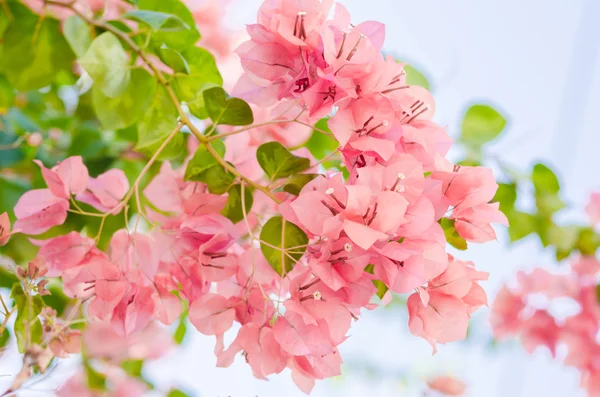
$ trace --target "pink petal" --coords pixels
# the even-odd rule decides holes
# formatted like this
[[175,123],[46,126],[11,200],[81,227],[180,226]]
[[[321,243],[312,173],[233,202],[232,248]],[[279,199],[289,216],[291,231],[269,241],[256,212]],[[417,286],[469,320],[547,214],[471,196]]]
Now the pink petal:
[[68,199],[69,198],[68,187],[64,183],[58,173],[45,167],[40,160],[33,160],[40,168],[44,179],[50,191],[57,197]]
[[14,225],[14,229],[26,234],[40,234],[57,225],[63,224],[67,217],[67,212],[69,208],[69,204],[66,199],[54,196],[49,189],[39,189],[26,192],[19,200],[14,209],[17,220]]
[[346,233],[351,240],[362,249],[368,250],[376,241],[381,240],[388,238],[387,234],[374,230],[367,226],[353,221],[345,220],[343,224],[343,228]]
[[10,219],[7,213],[5,212],[1,214],[0,215],[0,246],[4,246],[5,245],[9,242],[10,238],[11,224]]
[[64,184],[68,192],[76,195],[82,193],[87,187],[89,179],[89,176],[87,168],[84,164],[81,156],[74,156],[68,158],[63,161],[55,168],[55,172],[57,173]]
[[206,335],[217,335],[222,334],[228,330],[232,326],[235,316],[235,311],[228,300],[224,296],[213,294],[207,294],[195,301],[190,305],[189,314],[189,319],[198,331]]
[[293,312],[289,311],[282,317],[278,317],[273,329],[275,339],[288,354],[298,356],[316,354],[327,354],[332,351],[332,345],[330,339],[318,326],[305,324],[301,316]]

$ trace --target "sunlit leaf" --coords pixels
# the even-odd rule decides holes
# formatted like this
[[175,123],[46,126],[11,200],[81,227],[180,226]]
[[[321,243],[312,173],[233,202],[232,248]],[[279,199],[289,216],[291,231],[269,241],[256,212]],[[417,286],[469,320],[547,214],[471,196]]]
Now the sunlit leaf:
[[[261,249],[268,262],[275,271],[282,276],[292,270],[296,261],[300,259],[305,251],[308,241],[308,237],[299,227],[292,223],[286,221],[280,216],[275,216],[267,221],[263,227],[260,234],[261,244]],[[293,247],[295,248],[290,252],[286,251]]]

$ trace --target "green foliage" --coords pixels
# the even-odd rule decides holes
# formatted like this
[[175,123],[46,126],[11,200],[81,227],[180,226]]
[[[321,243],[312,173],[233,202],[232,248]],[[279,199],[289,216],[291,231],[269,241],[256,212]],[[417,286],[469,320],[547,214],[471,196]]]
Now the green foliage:
[[141,378],[142,377],[142,373],[144,361],[142,360],[127,360],[121,363],[121,367],[124,371],[125,373],[131,377],[137,378]]
[[216,124],[221,124],[239,126],[252,124],[254,120],[252,111],[249,105],[243,100],[239,98],[229,98],[224,90],[219,87],[215,87],[203,91],[204,101],[207,113],[211,119]]
[[82,354],[83,362],[83,366],[85,371],[87,383],[88,388],[92,390],[102,391],[106,390],[107,379],[105,375],[95,370],[90,363],[86,353],[83,350]]
[[[215,166],[219,166],[219,164],[215,158],[208,151],[204,145],[200,145],[192,158],[188,163],[184,176],[184,181],[201,181],[204,179],[204,175],[206,171]],[[225,153],[225,144],[220,140],[216,140],[209,143],[220,156],[223,157]]]
[[431,90],[431,86],[428,79],[424,73],[415,67],[409,64],[404,64],[404,70],[406,73],[406,81],[407,85],[413,85],[420,86],[428,90]]
[[278,142],[273,141],[261,145],[257,150],[256,156],[261,167],[270,179],[274,180],[287,177],[294,174],[304,171],[310,167],[310,159],[299,157],[294,155],[282,145]]
[[554,172],[550,168],[545,165],[540,163],[535,165],[533,168],[531,179],[534,187],[536,203],[538,209],[541,214],[550,215],[560,210],[565,206],[559,195],[560,189],[560,184],[558,179]]
[[462,128],[461,141],[468,145],[478,147],[495,139],[502,133],[506,125],[506,119],[495,109],[488,105],[482,104],[474,104],[466,112],[462,122]]
[[24,6],[11,2],[12,21],[8,23],[4,32],[0,47],[0,70],[17,90],[25,91],[37,89],[50,85],[55,79],[60,71],[68,71],[72,66],[74,55],[60,31],[60,22],[47,16],[41,20]]
[[181,73],[189,75],[191,71],[188,63],[181,53],[172,49],[166,47],[162,47],[158,49],[158,54],[162,62],[164,63],[172,69],[174,73]]
[[180,318],[176,329],[174,335],[174,339],[175,343],[179,345],[182,344],[187,332],[187,323],[185,318]]
[[10,332],[8,328],[5,328],[1,334],[0,332],[0,351],[7,345],[10,339]]
[[519,211],[511,211],[507,216],[509,220],[510,226],[508,229],[510,241],[515,242],[519,240],[524,238],[530,234],[536,232],[536,220],[534,216],[528,213],[523,212]]
[[50,293],[50,295],[41,296],[44,304],[44,305],[50,307],[56,311],[58,316],[62,316],[64,313],[67,306],[70,302],[70,298],[66,296],[62,290],[61,286],[57,284],[52,284],[46,288]]
[[104,95],[108,97],[113,98],[120,96],[127,88],[129,84],[131,76],[131,71],[128,62],[128,55],[125,51],[118,38],[112,32],[105,32],[93,40],[86,53],[78,61],[94,81],[94,84],[98,86]]
[[123,18],[132,20],[143,23],[150,27],[153,31],[174,32],[179,32],[183,30],[188,30],[191,28],[182,19],[175,15],[155,11],[145,10],[133,10],[122,15]]
[[252,208],[253,202],[253,198],[252,189],[245,187],[244,190],[244,207],[242,205],[242,186],[239,184],[235,184],[228,192],[227,204],[221,213],[228,218],[234,223],[240,222],[244,216],[244,208],[245,206],[245,213],[248,214]]
[[179,99],[185,101],[193,101],[199,93],[208,88],[222,85],[223,80],[217,67],[215,59],[213,55],[205,49],[198,47],[191,47],[180,53],[186,61],[189,71],[179,72],[175,71],[173,79],[173,86]]
[[443,218],[440,221],[440,222],[445,234],[447,242],[455,248],[459,250],[466,250],[468,247],[466,240],[461,237],[456,230],[455,225],[455,221],[451,219]]
[[[315,125],[315,129],[309,139],[304,146],[305,146],[317,160],[322,160],[334,151],[338,149],[339,144],[335,138],[331,135],[326,134],[320,131],[331,133],[331,132],[328,126],[328,119],[325,118],[318,121]],[[334,161],[330,160],[323,163],[323,168],[328,169],[338,165]]]
[[218,164],[209,168],[205,171],[197,176],[196,180],[206,184],[210,193],[221,195],[227,193],[233,185],[236,178],[233,174],[220,164]]
[[510,213],[514,209],[517,198],[517,184],[513,182],[514,183],[499,183],[498,189],[494,198],[492,201],[500,203],[500,210],[506,214]]
[[14,284],[18,282],[18,280],[14,273],[5,268],[1,266],[0,267],[0,288],[12,289],[10,288],[12,288]]
[[83,57],[87,52],[93,40],[90,27],[83,19],[76,15],[73,15],[65,20],[63,28],[65,38],[73,51],[78,57]]
[[134,69],[131,73],[131,80],[126,90],[118,96],[113,98],[106,96],[99,87],[94,87],[92,91],[94,109],[100,122],[105,129],[110,130],[122,129],[131,126],[140,120],[145,114],[156,96],[157,88],[157,80],[144,69]]
[[[377,289],[377,293],[376,293],[380,300],[381,299],[382,299],[389,289],[381,280],[372,280],[372,281],[374,285]],[[365,267],[364,271],[370,274],[374,274],[374,264],[370,264]]]
[[189,395],[182,391],[178,389],[171,389],[167,395],[167,397],[189,397]]
[[32,296],[25,293],[20,284],[17,283],[12,286],[11,295],[17,308],[17,314],[14,326],[14,331],[17,341],[18,349],[21,354],[25,352],[26,344],[39,344],[42,340],[42,327],[39,315],[44,307],[44,303],[39,295]]
[[[157,90],[152,103],[138,124],[138,141],[135,149],[146,156],[152,156],[158,149],[177,126],[178,122],[178,117],[176,108],[164,88],[161,85]],[[180,157],[185,151],[185,143],[183,134],[179,133],[169,143],[159,156],[159,160],[168,160]]]
[[320,175],[318,174],[297,174],[289,177],[286,181],[286,183],[283,188],[283,191],[290,193],[290,194],[299,195],[303,187],[308,183]]
[[275,216],[268,220],[261,230],[260,238],[261,242],[261,249],[267,261],[277,273],[283,276],[293,269],[294,265],[302,256],[306,249],[305,245],[308,244],[308,237],[299,227],[292,223],[284,220],[281,216]]
[[152,41],[157,48],[164,44],[173,49],[179,51],[183,50],[195,44],[200,38],[200,34],[196,28],[193,16],[187,7],[180,0],[138,0],[138,6],[139,10],[144,10],[153,11],[166,14],[178,18],[189,27],[189,29],[170,31],[159,30],[152,34]]

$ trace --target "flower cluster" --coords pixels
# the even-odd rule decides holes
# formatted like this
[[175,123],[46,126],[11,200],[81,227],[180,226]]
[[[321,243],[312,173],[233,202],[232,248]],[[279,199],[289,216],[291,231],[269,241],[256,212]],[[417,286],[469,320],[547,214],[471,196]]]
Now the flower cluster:
[[[499,339],[520,335],[524,349],[531,353],[537,348],[543,346],[549,349],[553,357],[556,357],[558,346],[564,346],[567,351],[563,364],[579,369],[581,376],[581,385],[587,392],[590,397],[600,396],[600,367],[598,363],[600,348],[598,337],[600,330],[600,305],[598,301],[598,292],[597,281],[600,274],[600,263],[595,256],[579,256],[571,259],[571,263],[565,271],[552,273],[542,268],[537,268],[530,272],[518,272],[515,285],[502,286],[493,304],[491,320],[495,336]],[[593,224],[598,224],[598,194],[593,194],[586,210]],[[557,314],[563,311],[568,300],[579,308],[574,313],[566,316]]]
[[[273,120],[272,114],[300,113],[289,122],[258,123],[249,134],[225,134],[226,156],[221,161],[239,172],[234,179],[239,190],[218,195],[208,184],[185,177],[191,154],[179,169],[166,161],[142,193],[151,205],[137,208],[149,228],[131,227],[114,232],[106,252],[97,247],[97,241],[77,231],[35,242],[40,248],[36,259],[48,268],[47,277],[61,277],[66,295],[85,300],[87,313],[94,322],[83,334],[88,354],[116,360],[114,350],[102,352],[103,344],[116,345],[119,337],[133,338],[154,326],[154,319],[168,326],[181,316],[184,301],[189,302],[189,320],[200,333],[216,337],[217,366],[227,367],[241,351],[256,378],[264,379],[289,367],[294,382],[308,394],[317,380],[339,375],[342,361],[338,347],[346,338],[352,321],[358,319],[362,310],[377,307],[376,294],[385,302],[395,293],[413,293],[408,299],[409,330],[433,346],[465,338],[469,316],[488,301],[478,282],[486,279],[488,274],[476,271],[472,263],[458,260],[447,253],[446,232],[477,244],[496,239],[491,223],[508,223],[492,200],[498,186],[488,168],[454,165],[445,158],[452,142],[444,129],[431,121],[436,106],[430,94],[421,87],[407,85],[403,65],[381,55],[385,26],[374,21],[352,25],[347,9],[337,3],[332,19],[328,19],[333,1],[265,0],[258,13],[258,23],[247,27],[250,39],[237,49],[244,73],[232,91],[253,104],[257,120]],[[50,170],[39,163],[47,188],[27,192],[16,205],[14,232],[36,235],[65,222],[69,211],[103,218],[126,209],[134,192],[139,203],[138,180],[131,189],[123,170],[114,169],[92,178],[80,157],[70,157]],[[325,116],[348,174],[311,166],[321,174],[299,174],[308,177],[296,194],[279,190],[266,176],[256,149],[261,143],[277,141],[283,148],[297,146],[309,137],[314,123]],[[143,385],[132,383],[118,371],[109,376],[115,389],[132,390],[126,395],[136,395]],[[84,395],[82,377],[73,377],[58,394],[62,396]],[[70,336],[56,335],[54,346],[60,354],[71,351]],[[271,225],[279,225],[278,243],[268,242],[258,236]],[[230,200],[236,191],[241,202],[241,215],[227,217]],[[224,335],[236,323],[239,330],[231,345],[225,346]],[[295,246],[283,242],[290,231],[301,237]],[[189,141],[190,153],[202,144],[210,149],[209,141]],[[6,225],[0,227],[0,242],[8,237]],[[294,152],[314,160],[305,148]],[[106,341],[111,331],[116,337],[111,343]]]

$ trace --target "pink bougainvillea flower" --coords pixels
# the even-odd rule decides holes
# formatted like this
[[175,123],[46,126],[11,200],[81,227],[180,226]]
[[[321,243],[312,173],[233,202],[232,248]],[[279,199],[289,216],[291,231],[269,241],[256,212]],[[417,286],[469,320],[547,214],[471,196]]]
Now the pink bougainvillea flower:
[[87,190],[77,195],[77,200],[84,202],[102,212],[119,211],[122,205],[121,201],[129,190],[129,183],[124,172],[119,169],[112,169],[94,178],[89,178]]
[[62,275],[67,270],[81,265],[91,249],[95,247],[95,241],[83,236],[79,233],[74,231],[68,234],[43,241],[34,241],[41,247],[37,255],[38,258],[42,258],[48,269],[48,277],[57,277]]
[[40,168],[45,181],[48,187],[56,197],[69,198],[71,194],[79,194],[85,191],[87,187],[89,179],[88,169],[84,166],[81,156],[74,156],[66,159],[51,169],[46,169],[39,160],[33,160]]
[[469,315],[467,305],[460,299],[454,296],[437,292],[429,293],[429,301],[426,308],[417,293],[411,295],[408,300],[407,304],[409,312],[409,330],[416,336],[420,336],[429,342],[433,346],[434,354],[437,350],[436,345],[461,340],[466,337]]
[[142,397],[147,391],[147,385],[141,380],[127,376],[122,369],[114,368],[110,368],[110,370],[106,375],[106,383],[110,389],[104,393],[100,391],[89,388],[86,373],[82,370],[77,372],[68,379],[56,392],[57,397],[99,397],[107,395],[118,397]]
[[113,263],[118,264],[124,273],[132,272],[136,269],[140,269],[143,274],[151,280],[157,272],[159,260],[154,241],[148,236],[141,233],[128,233],[125,229],[116,231],[111,240],[110,247],[110,256]]
[[9,214],[5,212],[1,214],[0,215],[0,246],[4,246],[5,245],[9,242],[11,233],[11,224],[10,219],[8,215]]
[[455,377],[449,376],[439,376],[434,378],[427,381],[427,385],[430,389],[439,393],[445,396],[461,396],[465,394],[467,387],[465,383],[459,379]]
[[18,219],[15,223],[14,228],[22,233],[36,235],[44,232],[57,225],[63,224],[67,217],[67,212],[69,208],[68,200],[54,195],[50,189],[36,189],[27,192],[21,196],[14,209],[15,215]]
[[292,312],[286,312],[285,316],[278,318],[273,328],[273,334],[275,339],[288,354],[298,356],[309,355],[313,354],[318,355],[328,354],[332,352],[332,343],[328,335],[318,326],[304,323],[301,316]]
[[333,0],[265,0],[259,9],[258,16],[258,23],[277,34],[292,45],[300,46],[315,45],[321,28],[326,19],[333,4]]
[[469,241],[476,242],[486,242],[496,238],[495,232],[489,223],[497,223],[508,225],[507,217],[499,209],[499,203],[489,203],[493,198],[498,187],[491,170],[483,167],[465,167],[457,166],[452,172],[440,171],[433,173],[431,178],[442,181],[442,191],[452,208],[451,218],[456,220],[456,228],[459,235]]
[[600,193],[595,192],[590,195],[589,201],[585,208],[586,213],[590,220],[592,224],[596,225],[600,223]]
[[496,235],[494,230],[490,224],[495,223],[501,224],[505,226],[509,225],[506,215],[499,210],[499,203],[492,203],[490,204],[484,204],[463,210],[460,208],[454,210],[452,218],[456,220],[455,227],[460,236],[469,241],[478,243],[482,243],[496,239]]
[[231,302],[222,296],[214,294],[206,294],[191,304],[189,310],[189,318],[198,331],[206,335],[221,335],[232,326],[235,316],[235,311]]
[[156,324],[152,323],[138,332],[125,337],[115,332],[110,324],[103,322],[95,321],[87,326],[83,334],[83,341],[86,347],[86,352],[90,357],[104,359],[117,363],[127,360],[152,360],[160,358],[164,356],[174,344],[173,339],[168,330]]
[[209,0],[187,0],[186,3],[190,8],[195,21],[199,29],[202,33],[200,44],[220,58],[224,58],[231,54],[231,33],[226,30],[223,24],[223,20],[225,15],[225,7],[231,2],[228,0],[223,1]]

